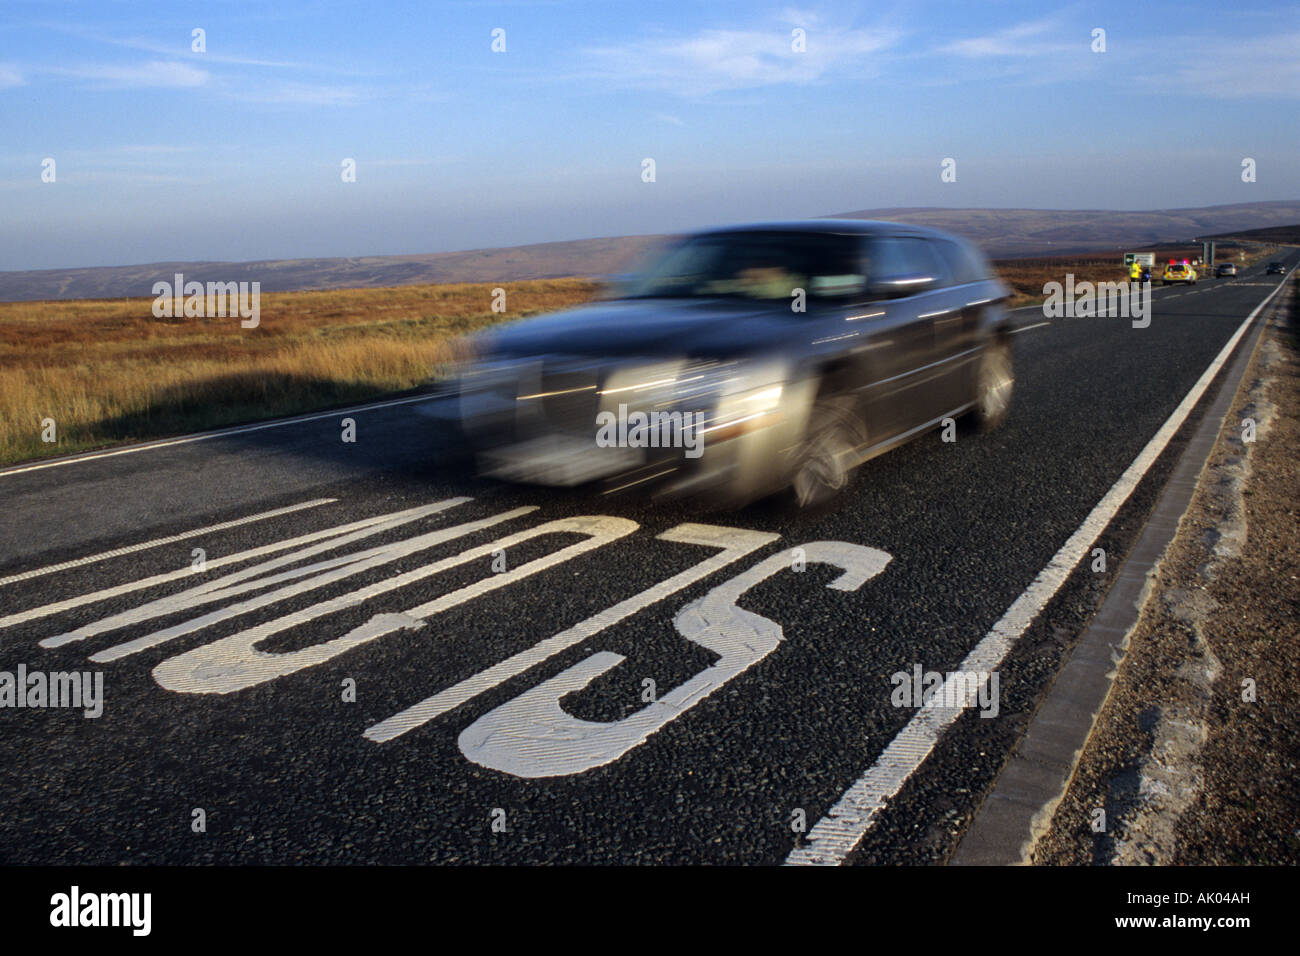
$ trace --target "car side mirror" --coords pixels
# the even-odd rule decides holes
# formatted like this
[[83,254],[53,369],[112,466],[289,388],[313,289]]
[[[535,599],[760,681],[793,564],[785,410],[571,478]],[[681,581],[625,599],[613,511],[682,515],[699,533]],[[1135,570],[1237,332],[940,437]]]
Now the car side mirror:
[[870,285],[870,293],[877,298],[897,298],[917,294],[933,287],[936,282],[936,276],[920,273],[909,273],[887,276],[873,280]]

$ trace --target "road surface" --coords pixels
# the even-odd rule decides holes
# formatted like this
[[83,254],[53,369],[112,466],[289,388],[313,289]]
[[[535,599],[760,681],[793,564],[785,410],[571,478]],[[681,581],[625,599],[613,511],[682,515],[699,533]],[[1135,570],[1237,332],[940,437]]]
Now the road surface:
[[[1193,424],[1220,381],[1179,413],[1180,405],[1279,280],[1254,266],[1238,278],[1154,290],[1154,318],[1143,330],[1120,318],[1053,319],[1033,309],[1017,312],[1015,408],[1002,430],[943,442],[937,432],[866,464],[837,511],[803,517],[768,502],[723,515],[587,492],[515,487],[478,479],[447,427],[418,413],[422,398],[0,471],[0,672],[103,674],[102,715],[55,707],[0,708],[0,861],[11,863],[931,863],[946,859],[1148,515],[1187,429],[1162,428],[1176,412]],[[993,646],[997,710],[897,707],[895,674],[956,672]],[[355,443],[342,441],[344,417],[355,421]]]

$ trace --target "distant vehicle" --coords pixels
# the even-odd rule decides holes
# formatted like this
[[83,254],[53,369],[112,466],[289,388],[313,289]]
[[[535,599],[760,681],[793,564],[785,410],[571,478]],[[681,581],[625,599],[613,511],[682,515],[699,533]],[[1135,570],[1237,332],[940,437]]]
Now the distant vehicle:
[[1222,263],[1216,266],[1215,275],[1216,278],[1229,277],[1237,277],[1237,270],[1235,264],[1231,263]]
[[1162,278],[1162,286],[1174,283],[1196,284],[1197,278],[1197,272],[1187,263],[1170,262],[1165,268]]
[[1266,269],[1266,274],[1285,274],[1285,267],[1283,263],[1279,261],[1274,261],[1269,263]]
[[995,427],[1007,416],[1014,383],[1006,301],[1010,293],[975,246],[952,235],[896,223],[829,219],[731,227],[690,235],[672,245],[602,302],[492,328],[470,342],[477,358],[458,375],[461,426],[487,476],[546,485],[604,484],[604,491],[704,496],[732,506],[789,488],[799,506],[821,505],[844,488],[853,467],[967,412],[984,429]]

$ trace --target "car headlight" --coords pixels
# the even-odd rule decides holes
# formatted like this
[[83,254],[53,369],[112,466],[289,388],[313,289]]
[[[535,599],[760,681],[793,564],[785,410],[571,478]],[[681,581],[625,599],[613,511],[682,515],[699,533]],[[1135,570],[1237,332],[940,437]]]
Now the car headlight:
[[706,422],[703,432],[710,441],[723,441],[774,425],[784,420],[782,405],[784,384],[773,384],[723,395],[716,406],[712,418]]
[[600,390],[602,401],[607,405],[622,402],[642,408],[673,406],[681,410],[711,412],[722,402],[736,396],[782,384],[785,370],[776,364],[745,361],[691,361],[680,359],[617,368],[607,376]]
[[724,441],[782,421],[782,400],[788,370],[780,362],[737,361],[696,366],[692,375],[684,376],[688,389],[684,406],[692,405],[705,413],[703,432],[709,441]]
[[786,369],[778,362],[732,361],[695,363],[687,367],[682,374],[678,394],[685,398],[699,396],[705,399],[706,404],[718,405],[748,394],[779,386],[785,381]]
[[702,415],[701,432],[714,441],[722,441],[780,421],[781,402],[787,370],[781,363],[746,360],[716,361],[691,361],[679,359],[618,369],[607,377],[600,392],[602,408],[613,411],[621,404],[647,411],[667,411]]

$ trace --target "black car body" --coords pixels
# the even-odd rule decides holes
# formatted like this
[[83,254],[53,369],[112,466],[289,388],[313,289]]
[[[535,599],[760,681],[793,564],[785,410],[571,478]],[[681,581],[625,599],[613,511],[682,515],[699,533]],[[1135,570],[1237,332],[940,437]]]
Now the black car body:
[[1275,261],[1268,263],[1265,274],[1285,274],[1285,267],[1283,263],[1279,261]]
[[[791,486],[801,504],[821,503],[842,488],[853,466],[966,412],[990,428],[1007,414],[1013,383],[1005,302],[1010,292],[971,243],[936,231],[893,223],[829,219],[732,227],[691,235],[677,242],[608,299],[567,311],[495,327],[471,343],[478,358],[459,375],[460,420],[485,473],[510,480],[567,485],[601,481],[608,492],[628,488],[669,494],[706,493],[736,504]],[[673,414],[680,414],[684,431],[670,435]],[[621,424],[616,436],[606,427],[614,417]]]

